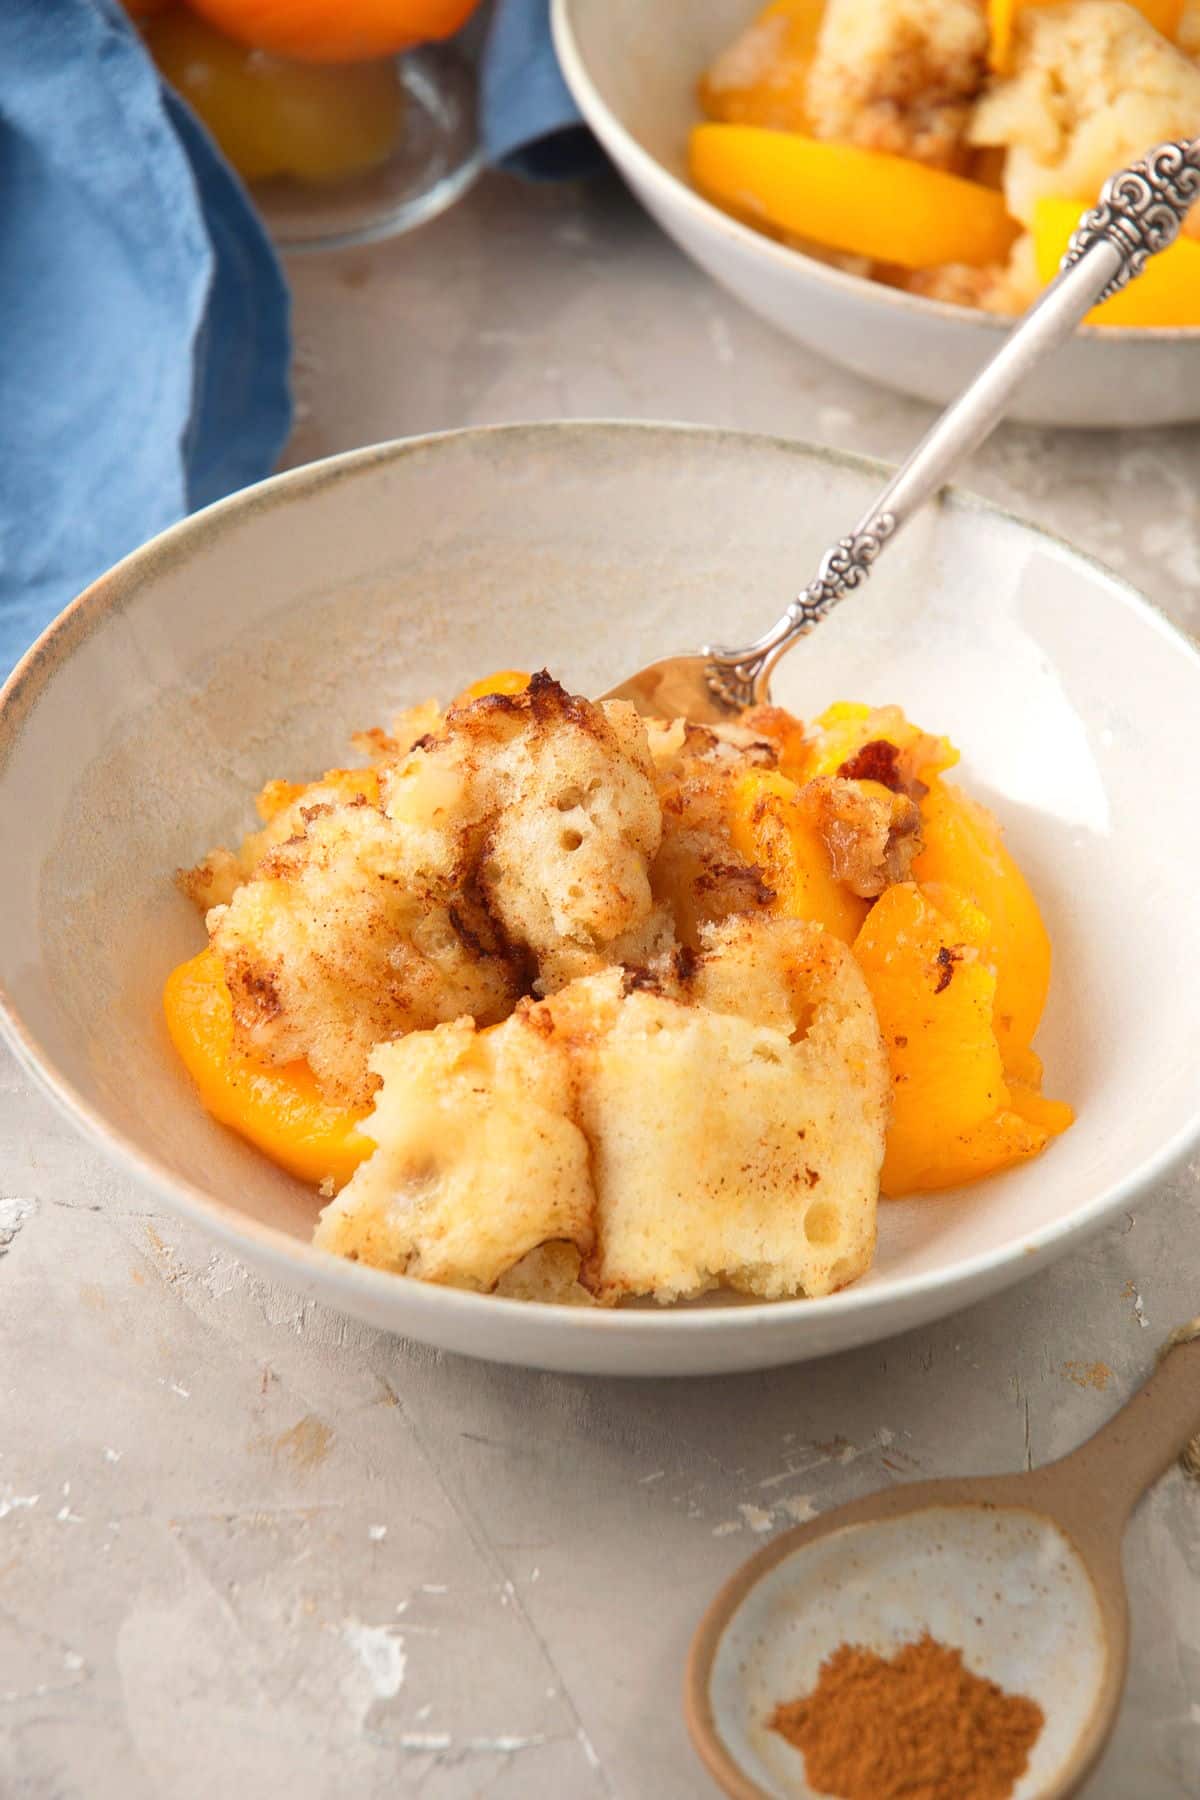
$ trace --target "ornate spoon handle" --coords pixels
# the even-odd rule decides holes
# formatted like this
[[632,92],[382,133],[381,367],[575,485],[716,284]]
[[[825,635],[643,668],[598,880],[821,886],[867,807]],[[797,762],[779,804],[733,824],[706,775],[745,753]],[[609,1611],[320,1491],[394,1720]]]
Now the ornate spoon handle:
[[816,577],[769,632],[743,650],[707,648],[710,687],[727,705],[742,706],[766,699],[771,672],[786,650],[811,631],[846,594],[863,583],[882,548],[919,509],[939,492],[959,465],[1002,420],[1015,389],[1045,355],[1070,336],[1089,310],[1141,273],[1150,257],[1174,242],[1191,205],[1200,195],[1200,139],[1163,144],[1106,182],[1098,206],[1081,217],[1057,276],[977,376],[927,433],[850,535],[837,541],[823,556]]

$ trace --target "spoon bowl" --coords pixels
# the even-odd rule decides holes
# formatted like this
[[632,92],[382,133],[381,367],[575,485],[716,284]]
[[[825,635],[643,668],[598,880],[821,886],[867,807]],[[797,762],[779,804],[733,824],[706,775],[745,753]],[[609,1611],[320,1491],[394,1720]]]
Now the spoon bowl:
[[1028,1474],[901,1484],[786,1532],[744,1566],[717,1595],[692,1641],[684,1706],[693,1740],[718,1785],[735,1800],[800,1800],[817,1794],[806,1782],[803,1755],[769,1725],[776,1706],[812,1692],[822,1664],[841,1644],[856,1644],[885,1657],[925,1633],[960,1652],[969,1671],[1038,1702],[1045,1719],[1012,1800],[1067,1800],[1094,1767],[1112,1731],[1124,1683],[1128,1645],[1128,1609],[1119,1553],[1124,1525],[1139,1495],[1169,1465],[1200,1423],[1200,1327],[1198,1320],[1180,1338],[1146,1385],[1102,1431],[1066,1458]]

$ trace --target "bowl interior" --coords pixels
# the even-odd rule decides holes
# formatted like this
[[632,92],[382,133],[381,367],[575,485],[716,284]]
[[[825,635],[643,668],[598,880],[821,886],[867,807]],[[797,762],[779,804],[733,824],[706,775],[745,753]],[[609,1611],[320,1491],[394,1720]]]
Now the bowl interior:
[[[319,1200],[207,1119],[168,1047],[158,996],[167,969],[203,944],[201,922],[172,886],[171,873],[252,823],[251,795],[269,776],[314,774],[347,758],[347,734],[494,667],[546,665],[579,690],[597,693],[644,660],[704,641],[756,634],[807,577],[826,542],[863,511],[881,476],[872,465],[770,440],[672,428],[560,424],[463,433],[363,452],[281,478],[179,526],[106,576],[47,637],[9,685],[0,746],[0,984],[25,1047],[99,1124],[147,1159],[164,1183],[188,1183],[228,1232],[273,1230],[307,1243]],[[1200,750],[1200,661],[1176,634],[1117,580],[1065,547],[979,503],[958,499],[928,512],[888,549],[871,580],[780,668],[777,695],[804,715],[839,697],[894,702],[961,745],[963,782],[998,811],[1043,903],[1057,956],[1051,1002],[1041,1035],[1049,1092],[1072,1100],[1080,1121],[1043,1159],[963,1193],[883,1206],[877,1265],[835,1308],[930,1277],[941,1283],[1097,1220],[1181,1148],[1195,1124],[1194,1021],[1200,1009],[1200,964],[1172,949],[1194,907],[1200,850],[1179,809],[1175,776]],[[351,1288],[369,1272],[339,1266]]]

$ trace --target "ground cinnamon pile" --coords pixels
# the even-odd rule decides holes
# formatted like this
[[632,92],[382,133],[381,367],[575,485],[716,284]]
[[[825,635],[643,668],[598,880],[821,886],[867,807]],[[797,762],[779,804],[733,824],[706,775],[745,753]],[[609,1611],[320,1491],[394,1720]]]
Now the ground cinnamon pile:
[[925,1634],[888,1660],[858,1645],[843,1644],[822,1664],[817,1685],[808,1697],[779,1705],[769,1723],[804,1754],[807,1784],[821,1793],[843,1800],[1005,1800],[1027,1767],[1029,1753],[1045,1722],[1041,1707],[1027,1697],[1011,1694],[964,1668],[961,1652]]

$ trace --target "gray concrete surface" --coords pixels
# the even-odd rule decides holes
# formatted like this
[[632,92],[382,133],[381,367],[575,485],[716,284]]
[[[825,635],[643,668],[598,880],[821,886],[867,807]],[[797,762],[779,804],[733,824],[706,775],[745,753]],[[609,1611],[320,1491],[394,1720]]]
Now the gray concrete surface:
[[[389,1795],[688,1799],[711,1791],[684,1738],[678,1698],[685,1644],[708,1595],[745,1555],[794,1519],[907,1476],[1018,1468],[1064,1451],[1101,1423],[1148,1369],[1161,1336],[1200,1309],[1200,1163],[1089,1246],[1005,1297],[875,1350],[756,1377],[672,1384],[574,1381],[446,1359],[376,1334],[265,1285],[109,1171],[6,1059],[0,1060],[0,1797],[4,1800],[374,1800]],[[559,415],[687,418],[775,431],[898,457],[929,415],[808,358],[728,301],[682,260],[614,186],[537,192],[490,180],[454,213],[406,241],[295,266],[300,414],[291,461],[377,438],[470,422]],[[1008,430],[976,458],[967,482],[1124,568],[1185,626],[1200,617],[1200,430],[1086,437]],[[1087,1800],[1168,1800],[1200,1794],[1200,1491],[1174,1471],[1138,1512],[1126,1547],[1136,1629],[1131,1680],[1117,1735]]]

